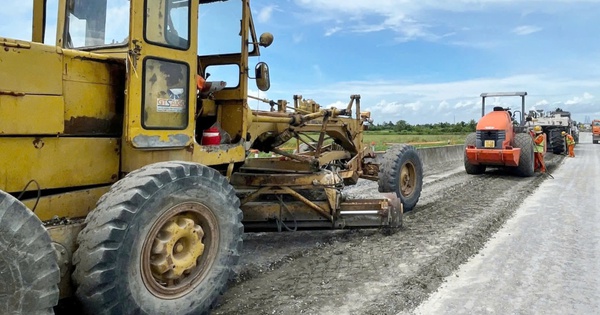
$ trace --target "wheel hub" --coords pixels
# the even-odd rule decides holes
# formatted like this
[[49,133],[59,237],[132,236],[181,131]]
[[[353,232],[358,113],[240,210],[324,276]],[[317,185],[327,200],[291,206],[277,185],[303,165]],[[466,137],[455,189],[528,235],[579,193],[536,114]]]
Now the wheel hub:
[[414,165],[411,163],[407,163],[402,166],[400,177],[400,186],[401,192],[403,196],[408,196],[413,193],[416,186],[416,173]]
[[143,245],[141,265],[142,278],[147,289],[155,296],[166,299],[174,299],[186,294],[201,282],[211,269],[218,251],[219,237],[218,222],[210,209],[201,203],[195,202],[184,202],[169,209],[157,218],[149,232]]
[[193,219],[186,217],[182,215],[178,215],[167,221],[162,227],[154,240],[151,252],[150,262],[152,273],[155,278],[163,281],[176,280],[195,267],[198,259],[204,252],[204,245],[202,242],[204,232],[201,226],[196,224]]

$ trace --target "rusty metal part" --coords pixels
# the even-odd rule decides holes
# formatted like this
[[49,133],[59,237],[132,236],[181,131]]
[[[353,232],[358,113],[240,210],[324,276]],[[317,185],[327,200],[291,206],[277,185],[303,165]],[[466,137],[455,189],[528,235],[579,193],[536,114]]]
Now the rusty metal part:
[[73,270],[72,261],[72,255],[76,248],[76,240],[79,233],[83,228],[84,224],[83,220],[70,221],[62,220],[67,223],[65,224],[46,226],[47,231],[50,236],[54,248],[57,254],[61,277],[59,285],[60,298],[65,298],[74,295],[74,289],[71,285],[71,274]]
[[169,209],[162,214],[153,225],[145,240],[142,251],[141,268],[143,281],[148,290],[155,296],[166,299],[174,299],[186,294],[195,287],[204,278],[211,268],[215,260],[219,242],[219,229],[217,219],[209,208],[199,202],[184,202]]
[[81,134],[88,135],[92,134],[115,135],[120,134],[122,127],[122,114],[109,119],[104,119],[93,117],[70,117],[70,119],[64,121],[64,134]]
[[320,156],[323,145],[325,134],[326,134],[327,126],[330,117],[329,113],[324,116],[324,117],[322,121],[322,124],[317,145],[315,149],[315,156]]
[[318,160],[313,157],[309,157],[295,154],[292,154],[280,149],[274,148],[270,150],[275,153],[289,158],[301,162],[307,162],[310,164],[314,164],[318,169]]
[[231,175],[233,174],[234,166],[235,164],[232,162],[230,162],[227,168],[226,177],[229,179],[231,179]]
[[297,192],[288,187],[283,186],[285,187],[281,187],[282,190],[299,200],[303,202],[326,218],[333,222],[333,216],[325,209],[319,206],[313,202],[309,200]]
[[400,183],[400,189],[403,196],[410,196],[414,191],[416,187],[417,183],[416,171],[415,166],[412,162],[407,162],[402,166],[399,178]]
[[311,174],[278,174],[280,173],[271,174],[251,173],[237,172],[232,175],[231,184],[239,188],[249,187],[254,188],[280,186],[285,186],[297,188],[303,187],[311,189],[322,186],[331,186],[331,181],[327,178],[331,176],[331,173],[326,171],[319,171]]
[[[296,161],[292,161],[287,159],[283,160],[280,158],[256,158],[252,159],[248,159],[240,169],[242,172],[263,171],[275,172],[296,173],[300,173],[311,174],[320,171],[318,165],[307,163],[301,163]],[[238,172],[233,174],[234,177],[238,175]]]

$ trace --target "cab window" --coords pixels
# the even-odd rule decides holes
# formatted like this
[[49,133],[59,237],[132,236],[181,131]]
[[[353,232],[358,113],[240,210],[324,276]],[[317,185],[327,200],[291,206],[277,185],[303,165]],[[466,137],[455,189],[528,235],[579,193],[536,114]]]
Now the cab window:
[[142,124],[145,129],[173,129],[182,130],[188,127],[188,105],[189,68],[187,64],[163,59],[149,57],[144,60],[143,97],[143,108],[142,106],[143,119]]
[[127,44],[129,28],[129,10],[130,2],[127,0],[97,0],[93,1],[83,0],[67,0],[67,18],[65,30],[65,46],[68,48],[80,48],[104,46],[119,46]]
[[146,0],[145,31],[145,35],[146,41],[162,46],[170,47],[183,50],[187,50],[189,46],[190,3],[189,0]]

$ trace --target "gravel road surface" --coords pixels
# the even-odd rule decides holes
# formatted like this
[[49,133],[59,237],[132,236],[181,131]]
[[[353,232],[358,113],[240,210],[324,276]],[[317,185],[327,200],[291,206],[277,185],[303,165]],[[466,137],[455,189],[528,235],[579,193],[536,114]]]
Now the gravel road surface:
[[[403,229],[392,235],[386,235],[378,230],[308,231],[299,232],[246,234],[245,242],[237,277],[212,314],[395,314],[412,311],[442,284],[444,280],[481,249],[488,240],[535,190],[541,184],[548,181],[559,184],[565,179],[550,179],[546,176],[522,178],[509,175],[501,170],[491,170],[482,175],[474,176],[465,174],[461,161],[432,170],[428,170],[421,198],[415,210],[405,215]],[[352,195],[375,196],[377,190],[376,183],[362,182],[347,192]],[[555,171],[564,158],[550,154],[546,158],[549,171]],[[564,221],[564,216],[554,215],[556,221]],[[574,198],[576,193],[567,193]],[[547,201],[552,207],[553,201]]]
[[502,229],[488,242],[483,250],[446,279],[446,283],[425,302],[415,310],[414,314],[600,314],[600,145],[592,144],[590,133],[582,133],[575,150],[576,158],[566,158],[560,167],[553,173],[554,179],[543,182],[533,195],[528,197]]

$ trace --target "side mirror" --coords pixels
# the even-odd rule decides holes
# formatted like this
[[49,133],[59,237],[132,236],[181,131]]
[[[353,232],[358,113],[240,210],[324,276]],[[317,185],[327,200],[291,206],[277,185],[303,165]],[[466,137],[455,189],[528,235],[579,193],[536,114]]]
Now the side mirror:
[[256,65],[255,70],[255,76],[257,88],[262,91],[266,91],[269,90],[270,86],[270,78],[268,65],[264,62],[260,62]]

